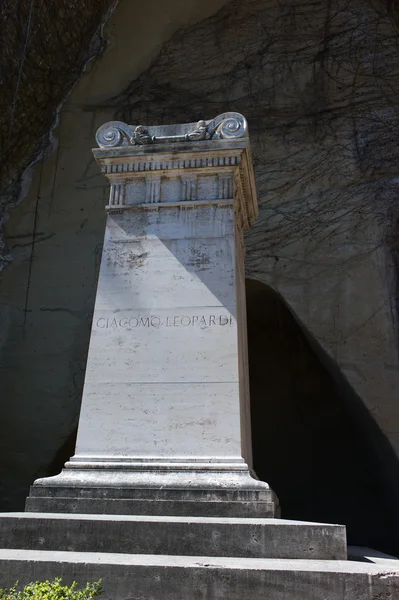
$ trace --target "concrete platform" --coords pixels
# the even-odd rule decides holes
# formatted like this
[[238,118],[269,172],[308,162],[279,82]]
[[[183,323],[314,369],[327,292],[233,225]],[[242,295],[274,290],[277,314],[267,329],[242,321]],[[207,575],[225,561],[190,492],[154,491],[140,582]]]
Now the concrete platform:
[[15,549],[82,552],[111,552],[135,554],[200,555],[227,557],[339,560],[347,559],[345,526],[275,519],[145,516],[52,514],[48,513],[2,513],[0,517],[0,546]]
[[399,597],[399,570],[388,567],[382,569],[377,565],[346,561],[292,560],[171,556],[57,552],[51,551],[13,550],[0,550],[0,585],[11,586],[17,578],[22,585],[37,579],[45,579],[58,576],[68,583],[74,580],[84,583],[102,578],[105,589],[104,600],[146,599],[161,600],[168,598],[175,600],[244,600],[394,600]]

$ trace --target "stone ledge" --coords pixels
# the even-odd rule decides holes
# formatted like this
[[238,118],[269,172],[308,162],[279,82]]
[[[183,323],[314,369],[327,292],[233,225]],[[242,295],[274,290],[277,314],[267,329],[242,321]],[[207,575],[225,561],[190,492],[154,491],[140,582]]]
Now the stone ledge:
[[167,556],[35,551],[0,549],[0,579],[2,586],[11,586],[17,578],[22,585],[34,580],[60,576],[67,583],[77,580],[81,582],[102,578],[105,589],[104,600],[121,600],[129,598],[150,598],[154,600],[186,600],[193,597],[193,590],[199,590],[199,597],[235,600],[342,600],[375,600],[381,598],[395,599],[399,597],[399,570],[392,568],[382,569],[373,564],[342,561],[292,560]]
[[274,519],[157,516],[77,514],[25,513],[0,513],[0,535],[3,543],[12,548],[72,551],[120,552],[132,554],[201,555],[260,558],[284,558],[345,560],[347,556],[345,526]]
[[108,487],[57,486],[35,485],[30,488],[30,495],[26,501],[26,508],[28,512],[117,514],[195,516],[218,517],[246,517],[263,518],[279,516],[280,512],[277,499],[273,491],[267,488],[257,490],[235,489],[218,490],[194,488],[190,489],[156,488]]
[[59,495],[53,496],[29,497],[26,501],[26,510],[30,513],[44,512],[49,513],[93,514],[146,515],[183,516],[226,517],[244,518],[246,517],[263,518],[279,516],[279,510],[273,502],[261,501],[205,501],[188,500],[184,501],[163,499],[155,500],[122,498],[105,498],[63,497]]
[[139,488],[115,486],[109,487],[69,486],[31,485],[29,498],[37,497],[103,499],[126,499],[158,501],[162,500],[195,501],[204,503],[213,502],[249,502],[260,501],[271,502],[276,500],[274,492],[269,488],[254,490],[242,488],[221,490],[217,489],[185,488]]
[[108,213],[117,214],[127,211],[135,211],[139,210],[156,211],[160,209],[177,208],[184,210],[198,208],[204,206],[230,207],[234,203],[234,199],[217,199],[211,200],[182,200],[174,202],[159,202],[135,204],[106,205],[106,209]]

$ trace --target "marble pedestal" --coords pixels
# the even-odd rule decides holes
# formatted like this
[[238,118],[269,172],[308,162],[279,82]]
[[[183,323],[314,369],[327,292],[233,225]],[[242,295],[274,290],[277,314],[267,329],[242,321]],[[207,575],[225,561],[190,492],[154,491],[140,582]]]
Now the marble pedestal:
[[256,479],[252,473],[246,327],[243,230],[257,217],[257,206],[246,121],[237,113],[225,113],[212,121],[147,129],[114,122],[104,125],[96,135],[100,147],[92,152],[111,185],[103,253],[97,293],[75,455],[59,476],[35,481],[27,503],[27,510],[97,512],[102,513],[118,511],[124,514],[142,509],[144,500],[147,510],[170,514],[252,516],[275,516],[276,498],[267,484]]

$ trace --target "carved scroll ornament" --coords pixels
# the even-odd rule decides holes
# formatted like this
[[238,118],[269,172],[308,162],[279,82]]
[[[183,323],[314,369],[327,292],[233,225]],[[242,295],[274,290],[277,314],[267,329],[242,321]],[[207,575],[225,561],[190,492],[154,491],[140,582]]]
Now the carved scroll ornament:
[[200,120],[192,131],[181,135],[173,135],[157,136],[151,134],[151,128],[147,128],[141,125],[134,127],[119,121],[113,121],[106,123],[99,128],[96,135],[96,140],[100,148],[107,148],[125,146],[145,146],[151,144],[156,144],[205,141],[209,140],[234,139],[248,136],[247,127],[247,122],[244,116],[239,113],[231,112],[227,112],[222,114],[210,121]]

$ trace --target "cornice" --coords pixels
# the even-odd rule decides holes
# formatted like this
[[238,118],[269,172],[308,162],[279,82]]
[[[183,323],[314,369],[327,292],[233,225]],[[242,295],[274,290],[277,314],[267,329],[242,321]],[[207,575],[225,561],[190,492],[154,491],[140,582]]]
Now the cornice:
[[[210,203],[222,207],[227,199],[231,199],[234,185],[234,204],[238,204],[235,211],[241,227],[248,228],[257,216],[256,194],[246,119],[238,113],[225,113],[210,121],[200,121],[196,123],[147,127],[130,125],[117,121],[106,123],[98,129],[96,138],[100,147],[93,149],[94,156],[111,185],[109,204],[106,208],[108,212],[119,213],[130,210],[157,210],[169,208],[197,208]],[[196,198],[197,181],[216,176],[220,183],[218,196]],[[177,180],[181,181],[181,193],[176,202],[160,201],[163,182],[168,179]],[[143,179],[146,187],[145,202],[125,203],[127,185]]]

